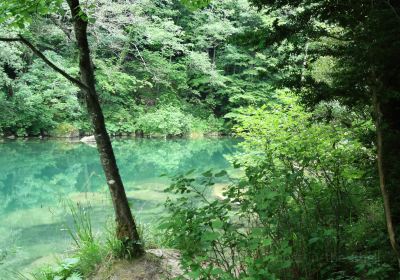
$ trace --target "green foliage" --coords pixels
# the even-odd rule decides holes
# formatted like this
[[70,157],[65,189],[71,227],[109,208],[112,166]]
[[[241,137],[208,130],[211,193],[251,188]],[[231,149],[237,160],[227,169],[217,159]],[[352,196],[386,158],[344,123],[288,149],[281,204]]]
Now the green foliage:
[[[262,16],[244,0],[238,1],[202,1],[187,1],[188,8],[177,1],[148,0],[109,3],[102,0],[95,3],[83,3],[84,8],[96,22],[91,22],[90,40],[95,64],[97,87],[105,115],[109,132],[114,135],[131,134],[144,130],[148,133],[179,135],[188,135],[188,127],[195,132],[220,132],[223,128],[223,116],[242,105],[263,103],[269,92],[265,91],[267,80],[256,80],[265,67],[252,50],[244,48],[241,41],[234,39],[246,34],[262,22]],[[0,55],[0,110],[0,129],[5,135],[29,136],[47,134],[60,125],[70,124],[79,128],[82,133],[91,133],[82,100],[83,96],[76,89],[37,59],[33,59],[30,51],[18,45],[0,42],[1,47],[5,46],[5,52]],[[5,28],[1,36],[16,37],[15,32],[22,32],[52,61],[72,75],[77,77],[76,58],[75,47],[70,39],[69,28],[68,13],[58,6],[59,1],[40,1],[38,14],[33,19],[29,1],[22,2],[8,1],[2,7],[5,14],[11,11],[11,15],[18,15],[24,23],[31,22],[18,29]],[[152,114],[157,110],[171,119],[164,129],[159,123],[162,119]],[[183,115],[169,113],[163,107],[175,106]],[[188,118],[178,122],[183,124],[176,127],[176,117]],[[41,15],[53,13],[52,20]],[[152,120],[150,124],[145,121],[147,113]],[[14,96],[7,96],[10,89],[14,92]],[[23,4],[29,8],[25,11],[21,11]],[[192,9],[195,5],[202,9]],[[16,74],[10,76],[10,70]]]
[[79,131],[76,127],[71,124],[67,123],[60,123],[50,132],[51,136],[60,137],[75,137],[79,136]]
[[163,106],[151,113],[147,113],[139,117],[137,121],[138,128],[146,135],[175,136],[182,136],[186,134],[190,131],[190,120],[188,120],[188,116],[183,113],[180,109],[172,106]]
[[[225,173],[205,172],[201,178],[192,178],[189,174],[175,177],[169,190],[184,196],[175,200],[169,200],[166,205],[171,215],[163,225],[171,239],[170,244],[183,251],[183,262],[191,279],[316,279],[362,279],[367,276],[373,279],[390,279],[393,271],[390,255],[381,253],[383,247],[389,249],[384,236],[384,223],[382,210],[374,205],[380,201],[372,187],[376,183],[375,178],[370,176],[374,166],[373,153],[359,142],[350,129],[339,122],[323,122],[315,121],[313,114],[304,110],[288,90],[275,93],[275,100],[262,107],[242,109],[237,117],[236,133],[245,140],[242,144],[243,152],[233,159],[234,166],[244,169],[245,177],[231,183],[224,195],[224,199],[218,200],[208,195],[214,185]],[[358,125],[355,119],[353,125]]]
[[56,268],[50,267],[45,267],[36,272],[32,275],[35,280],[83,280],[82,275],[75,271],[77,268],[80,260],[77,258],[67,258],[57,264]]
[[[169,210],[171,215],[161,226],[169,237],[168,244],[182,250],[183,254],[182,264],[187,271],[187,275],[192,279],[277,279],[276,272],[289,267],[291,249],[288,243],[273,244],[268,231],[256,222],[253,211],[241,209],[238,203],[241,198],[237,195],[242,191],[231,184],[228,192],[223,194],[227,197],[223,200],[215,200],[209,196],[212,186],[226,175],[225,171],[214,173],[209,170],[196,179],[184,176],[173,177],[173,183],[168,190],[185,195],[175,201],[168,200],[166,206]],[[271,193],[270,198],[275,198]]]
[[212,115],[210,115],[207,119],[195,118],[191,118],[191,131],[194,132],[198,132],[206,134],[218,133],[224,130],[224,121],[221,119],[216,118]]
[[[30,71],[17,80],[13,81],[10,85],[13,87],[14,95],[7,97],[3,95],[0,98],[0,105],[8,108],[1,112],[0,126],[4,132],[15,134],[19,136],[37,135],[42,131],[49,131],[55,129],[61,132],[68,132],[72,121],[83,117],[83,111],[76,96],[77,90],[71,87],[69,83],[61,76],[49,70],[41,60],[36,59],[30,67]],[[67,64],[65,60],[53,52],[46,52],[47,56],[64,64]],[[76,72],[75,68],[71,67],[71,72]]]
[[[370,112],[372,101],[377,102],[381,111],[374,114],[382,117],[384,172],[396,227],[399,222],[398,187],[399,183],[399,131],[398,120],[399,100],[400,5],[394,1],[367,1],[253,0],[249,2],[263,10],[259,11],[246,0],[114,1],[99,0],[83,3],[91,24],[90,42],[93,53],[97,87],[111,135],[132,134],[167,137],[186,136],[192,132],[209,133],[233,130],[243,139],[243,152],[232,161],[245,172],[245,177],[232,182],[223,200],[214,200],[207,193],[224,173],[205,172],[202,178],[193,179],[189,175],[176,177],[170,190],[182,194],[181,198],[166,203],[173,215],[164,225],[170,236],[169,243],[182,250],[184,263],[190,277],[204,279],[386,279],[394,277],[394,266],[389,256],[382,209],[377,190],[378,181],[374,166],[374,127]],[[0,42],[0,132],[5,135],[29,136],[42,134],[69,135],[90,131],[81,93],[19,45]],[[18,32],[23,33],[49,58],[73,76],[77,76],[75,47],[71,37],[68,14],[58,0],[7,0],[0,3],[1,36],[15,37]],[[72,277],[74,272],[86,275],[101,258],[102,250],[91,234],[91,226],[80,221],[85,227],[77,229],[76,244],[82,244],[79,259],[89,270],[61,263],[60,278]],[[142,161],[160,165],[163,169],[171,170],[162,152],[149,159],[143,151]],[[125,255],[123,245],[111,237],[106,242],[115,256]],[[171,158],[175,165],[182,157]],[[56,178],[50,185],[63,181]]]
[[212,1],[208,0],[182,0],[182,3],[188,7],[189,9],[193,9],[194,10],[199,8],[204,7]]
[[10,26],[15,26],[21,28],[23,28],[32,21],[32,17],[37,14],[41,15],[45,15],[58,10],[62,0],[44,0],[40,1],[32,0],[18,0],[16,1],[10,0],[6,1],[2,1],[0,4],[0,24],[6,24]]

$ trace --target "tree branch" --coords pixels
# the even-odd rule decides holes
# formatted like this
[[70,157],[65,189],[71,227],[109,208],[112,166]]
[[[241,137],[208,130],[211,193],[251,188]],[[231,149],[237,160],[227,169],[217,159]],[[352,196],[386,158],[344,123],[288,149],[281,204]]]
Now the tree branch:
[[43,60],[47,65],[60,74],[72,83],[79,87],[80,89],[85,91],[89,88],[78,79],[73,77],[57,66],[52,62],[39,50],[31,43],[21,35],[17,35],[19,36],[16,38],[4,38],[0,37],[0,41],[7,42],[20,42],[24,44],[29,48],[31,49],[33,53]]
[[384,1],[392,11],[397,19],[400,20],[400,16],[395,7],[391,4],[390,0],[386,0],[388,1]]
[[18,38],[6,38],[0,37],[0,41],[5,42],[17,42],[22,41]]

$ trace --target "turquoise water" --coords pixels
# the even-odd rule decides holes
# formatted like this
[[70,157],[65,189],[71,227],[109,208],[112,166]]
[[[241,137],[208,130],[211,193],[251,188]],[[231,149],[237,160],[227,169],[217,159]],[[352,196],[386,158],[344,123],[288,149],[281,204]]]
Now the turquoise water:
[[[51,140],[3,141],[0,145],[0,279],[11,279],[4,276],[11,271],[25,272],[59,254],[65,253],[72,243],[64,228],[71,218],[64,206],[66,201],[85,204],[89,201],[93,223],[99,227],[112,217],[112,210],[109,202],[108,191],[95,148],[85,144]],[[230,169],[226,156],[235,153],[237,140],[230,139],[166,140],[140,139],[113,140],[113,145],[129,199],[133,207],[133,211],[137,219],[144,223],[157,223],[157,219],[163,210],[162,205],[168,195],[162,191],[168,184],[168,179],[159,175],[164,174],[178,174],[195,168],[199,172],[211,169]]]

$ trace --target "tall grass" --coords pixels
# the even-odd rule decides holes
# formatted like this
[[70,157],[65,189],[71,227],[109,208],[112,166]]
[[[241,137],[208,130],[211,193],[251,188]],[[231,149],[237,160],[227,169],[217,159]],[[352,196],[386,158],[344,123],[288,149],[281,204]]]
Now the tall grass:
[[[96,271],[99,266],[109,266],[116,259],[129,259],[132,257],[122,241],[116,238],[115,231],[115,223],[111,218],[106,222],[101,234],[95,234],[93,229],[91,215],[90,216],[91,208],[90,204],[86,205],[69,201],[63,201],[63,205],[72,217],[72,221],[69,225],[65,225],[65,230],[72,239],[74,248],[68,258],[61,259],[57,260],[56,266],[46,266],[40,268],[28,277],[20,275],[14,279],[23,280],[31,279],[36,280],[76,280],[85,279]],[[139,233],[146,248],[157,248],[162,247],[164,237],[153,224],[146,224],[138,222]]]
[[73,241],[74,247],[73,252],[68,258],[58,259],[55,266],[45,266],[40,268],[25,279],[44,280],[75,280],[86,279],[90,274],[94,272],[96,268],[104,259],[107,254],[107,250],[102,245],[99,239],[94,236],[90,213],[90,205],[84,206],[78,203],[76,204],[70,201],[64,201],[64,206],[71,215],[73,224],[64,226],[66,231]]
[[73,227],[67,225],[66,230],[74,242],[79,249],[87,243],[93,243],[94,241],[92,225],[90,214],[88,210],[91,208],[89,204],[87,207],[85,207],[78,203],[76,205],[70,201],[67,201],[67,207],[71,214],[73,222]]

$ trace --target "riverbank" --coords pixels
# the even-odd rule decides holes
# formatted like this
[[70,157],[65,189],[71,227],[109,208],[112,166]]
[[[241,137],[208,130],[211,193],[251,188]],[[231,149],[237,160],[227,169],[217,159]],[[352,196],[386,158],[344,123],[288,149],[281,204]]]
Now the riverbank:
[[180,255],[179,251],[171,249],[150,249],[146,251],[146,255],[138,259],[132,260],[115,260],[109,264],[99,267],[93,276],[89,277],[89,280],[103,280],[107,279],[130,280],[160,280],[173,279],[184,274],[180,265]]
[[[143,134],[111,134],[112,139],[194,139],[211,138],[232,137],[232,135],[226,133],[218,132],[211,132],[207,133],[199,132],[193,132],[183,135],[168,135],[156,133],[148,134],[149,135]],[[86,139],[93,139],[89,141],[94,141],[94,137],[91,133],[84,133],[86,134],[68,135],[46,135],[28,136],[8,135],[0,134],[0,141],[5,140],[29,140],[33,139],[54,140],[62,140],[72,142],[77,142],[83,139],[83,142],[86,142]]]

